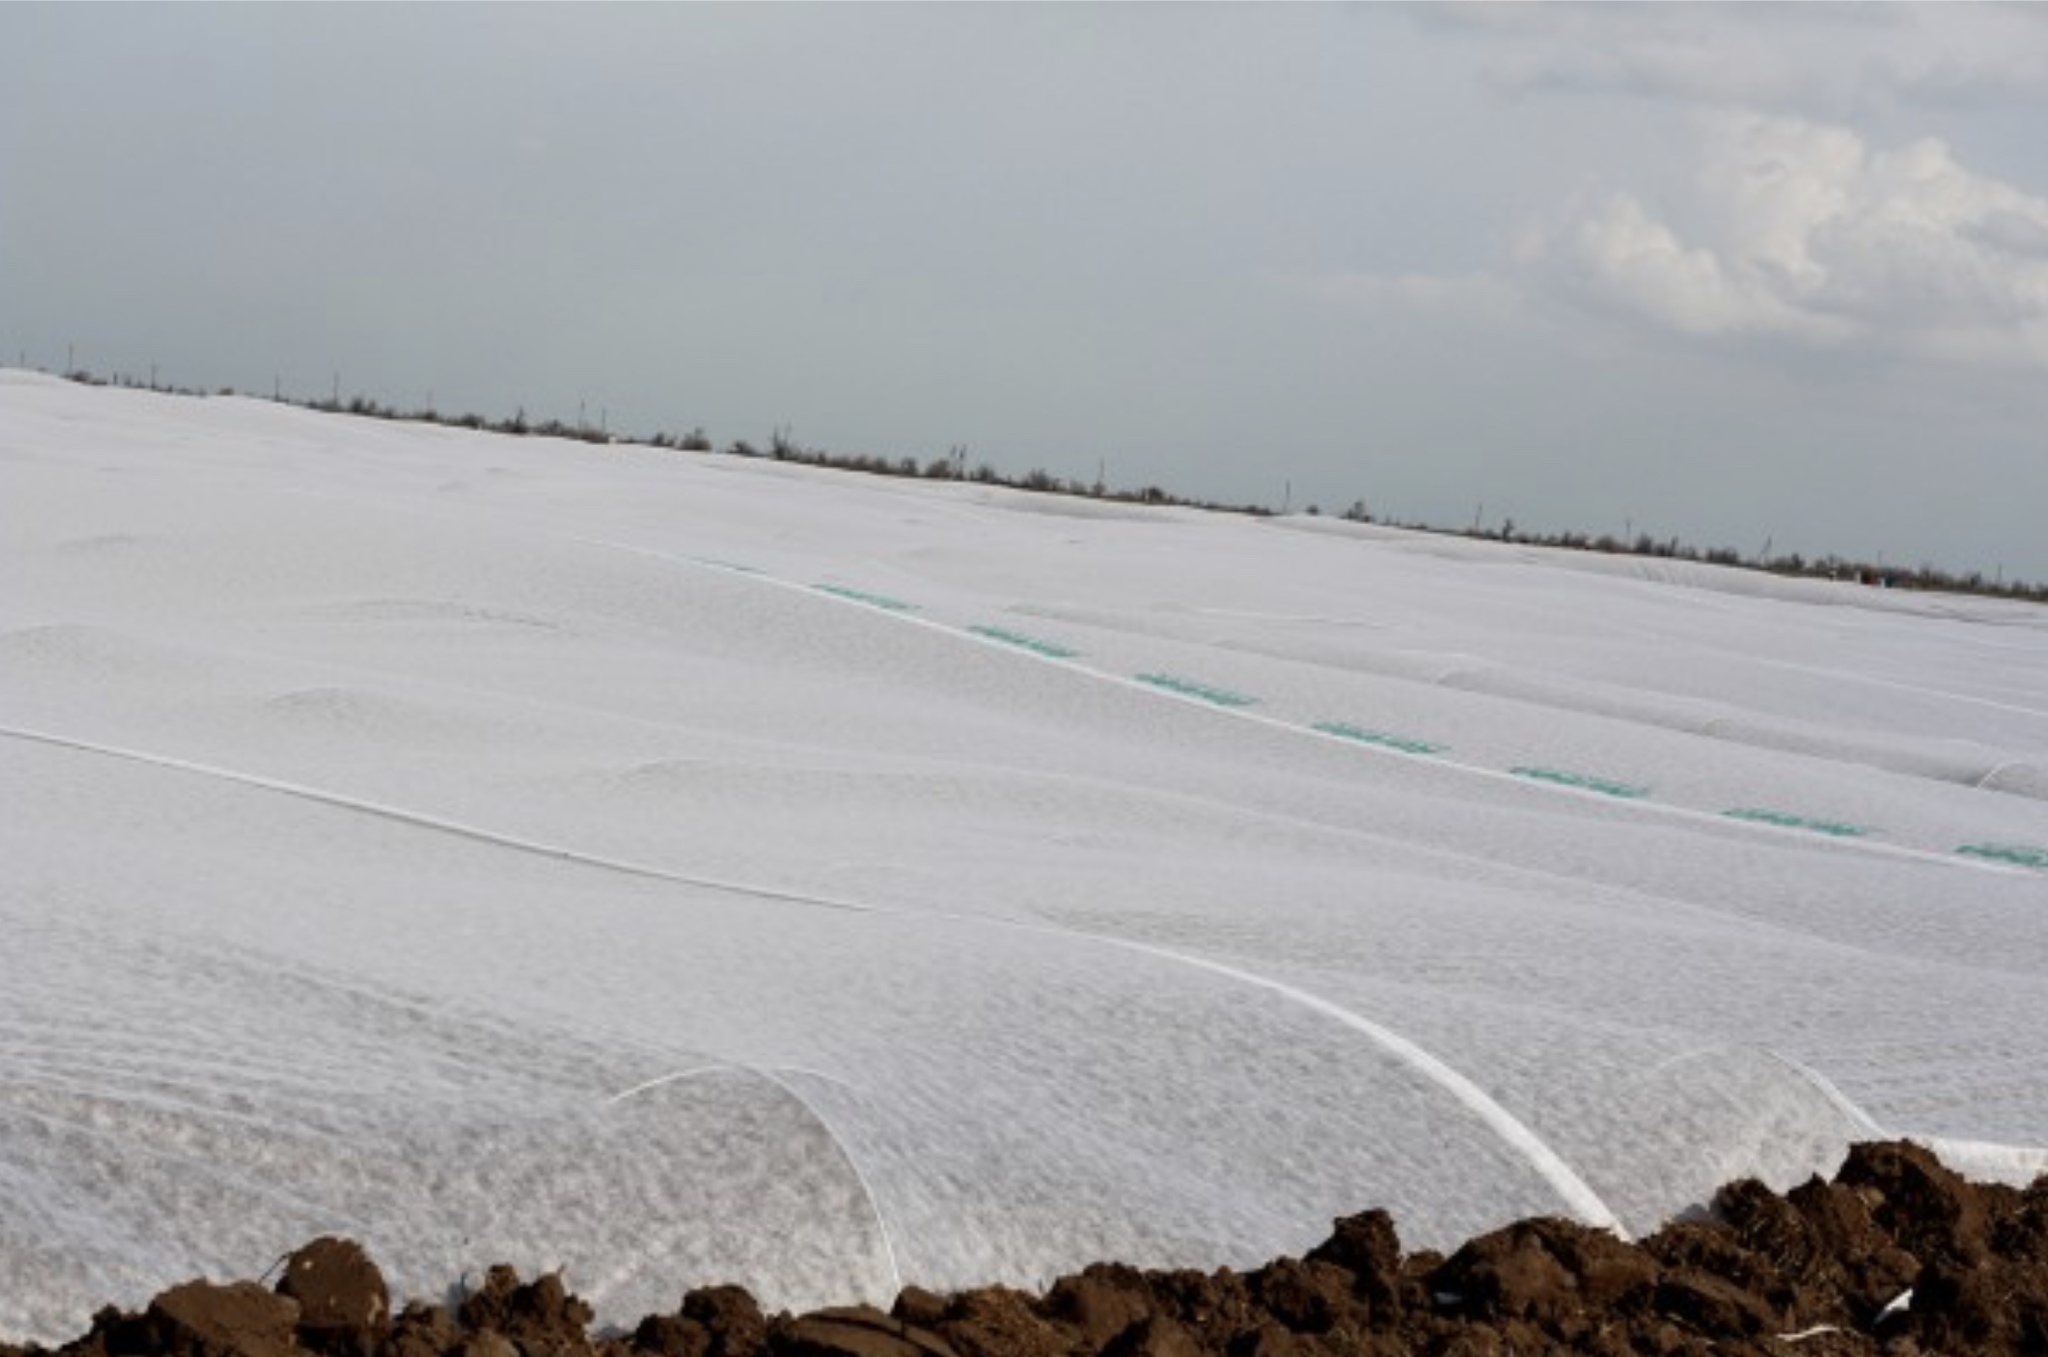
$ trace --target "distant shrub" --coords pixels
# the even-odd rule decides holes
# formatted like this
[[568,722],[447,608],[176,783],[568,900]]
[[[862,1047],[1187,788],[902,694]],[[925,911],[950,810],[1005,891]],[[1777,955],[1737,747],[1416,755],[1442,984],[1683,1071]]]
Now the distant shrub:
[[[1497,531],[1483,530],[1476,519],[1469,529],[1446,529],[1423,523],[1388,522],[1410,530],[1562,548],[1705,562],[1720,567],[1764,570],[1781,575],[1856,581],[1871,585],[1976,594],[2048,604],[2048,585],[2004,578],[2002,569],[1989,581],[1980,570],[1956,575],[1924,562],[1912,569],[1847,561],[1832,555],[1810,561],[1796,552],[1770,556],[1769,538],[1753,562],[1745,562],[1735,550],[1721,546],[1702,553],[1673,536],[1660,541],[1645,531],[1628,542],[1609,533],[1565,532],[1548,536],[1521,533],[1508,517]],[[1111,492],[1100,474],[1092,484],[1064,480],[1038,467],[1019,480],[1006,479],[989,461],[967,468],[968,448],[962,443],[920,467],[915,458],[835,454],[798,445],[787,428],[776,429],[769,448],[776,459],[881,475],[963,480],[1042,493],[1088,496],[1149,505],[1173,505],[1262,517],[1272,515],[1270,508],[1182,499],[1153,484],[1134,492]],[[277,382],[271,399],[315,410],[386,419],[439,423],[467,429],[523,436],[535,432],[605,444],[627,441],[579,421],[573,426],[552,418],[533,426],[522,405],[511,418],[496,423],[474,412],[444,418],[430,407],[405,413],[360,394],[341,402],[337,374],[331,396],[310,400],[285,398]],[[709,437],[700,426],[679,438],[658,433],[646,442],[657,448],[677,447],[702,453],[714,450]],[[86,386],[109,386],[109,380],[68,362],[64,379]],[[1374,522],[1363,499],[1355,500],[1341,516],[1353,522]],[[759,458],[763,452],[742,438],[727,446],[728,455]],[[202,390],[158,385],[152,369],[148,389],[195,397],[207,394]],[[122,373],[111,384],[141,388],[139,380]],[[1317,505],[1309,504],[1307,514],[1318,515]],[[222,387],[217,394],[233,395],[232,388]]]

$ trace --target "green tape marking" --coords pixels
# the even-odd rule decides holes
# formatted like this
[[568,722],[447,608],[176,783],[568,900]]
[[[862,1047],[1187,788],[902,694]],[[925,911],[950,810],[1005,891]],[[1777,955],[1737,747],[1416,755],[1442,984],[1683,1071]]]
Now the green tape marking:
[[1049,658],[1062,659],[1075,658],[1079,652],[1054,643],[993,626],[975,625],[967,629],[970,633],[1038,654]]
[[702,557],[692,557],[697,563],[734,572],[753,575],[759,575],[764,572],[755,567],[716,558]]
[[1866,827],[1805,817],[1779,811],[1754,808],[1740,808],[1725,811],[1724,816],[1741,820],[1771,824],[1783,827],[1802,829],[1835,837],[1863,837],[1873,832]]
[[1650,789],[1603,778],[1560,770],[1537,767],[1516,767],[1510,770],[1514,775],[1534,780],[1591,791],[1612,797],[1634,799],[1648,796]]
[[1205,685],[1171,675],[1152,673],[1142,673],[1135,676],[1136,680],[1162,689],[1208,702],[1219,706],[1236,708],[1253,705],[1257,699],[1249,696]]
[[2038,869],[2048,870],[2048,849],[2021,845],[1999,844],[1969,844],[1958,848],[1956,853]]
[[916,611],[915,605],[906,602],[846,587],[828,584],[813,584],[812,588],[816,591],[883,609],[898,612],[909,612]]
[[1429,755],[1444,752],[1447,746],[1430,742],[1357,727],[1345,723],[1321,722],[1312,727],[1317,731],[1351,741],[1389,748],[1410,754]]

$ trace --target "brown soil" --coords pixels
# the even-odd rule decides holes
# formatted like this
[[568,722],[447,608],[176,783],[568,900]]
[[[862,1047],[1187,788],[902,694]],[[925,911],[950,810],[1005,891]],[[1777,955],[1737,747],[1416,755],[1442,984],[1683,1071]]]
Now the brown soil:
[[[1301,1259],[1281,1258],[1251,1272],[1152,1271],[1104,1262],[1058,1280],[1042,1297],[998,1286],[943,1296],[907,1287],[888,1313],[865,1306],[766,1316],[746,1291],[730,1286],[689,1290],[675,1312],[646,1316],[632,1332],[590,1333],[592,1311],[551,1274],[524,1282],[502,1265],[454,1307],[411,1303],[394,1316],[382,1275],[356,1243],[322,1238],[292,1254],[277,1284],[189,1282],[159,1294],[139,1315],[104,1309],[62,1357],[1096,1357],[1397,1357],[1505,1357],[1509,1354],[1760,1354],[1836,1357],[1858,1354],[2048,1355],[2048,1176],[2024,1190],[1966,1182],[1910,1143],[1858,1145],[1831,1184],[1816,1178],[1780,1197],[1752,1179],[1722,1188],[1707,1219],[1672,1224],[1636,1245],[1562,1219],[1528,1219],[1473,1240],[1450,1256],[1402,1252],[1390,1217],[1377,1211],[1336,1221],[1333,1235]],[[0,1357],[39,1352],[0,1344]]]

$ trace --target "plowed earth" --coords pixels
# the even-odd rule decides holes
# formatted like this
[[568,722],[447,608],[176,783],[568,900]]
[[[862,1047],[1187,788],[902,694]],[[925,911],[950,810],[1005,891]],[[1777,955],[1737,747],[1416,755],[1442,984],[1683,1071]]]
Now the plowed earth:
[[[1331,1236],[1301,1259],[1281,1258],[1250,1272],[1151,1271],[1105,1262],[1060,1279],[1041,1296],[995,1286],[942,1296],[909,1286],[887,1312],[864,1306],[768,1315],[739,1287],[708,1286],[683,1293],[676,1311],[646,1316],[633,1331],[590,1332],[592,1312],[552,1273],[524,1282],[503,1266],[446,1306],[414,1301],[394,1314],[381,1272],[354,1241],[320,1238],[289,1256],[276,1283],[191,1281],[159,1294],[141,1314],[101,1310],[86,1334],[57,1350],[65,1357],[1091,1357],[1321,1357],[1326,1354],[1504,1357],[1508,1354],[1797,1354],[1801,1357],[2048,1354],[2048,1176],[2026,1189],[1968,1183],[1911,1143],[1858,1145],[1830,1183],[1815,1178],[1781,1197],[1753,1180],[1724,1186],[1702,1219],[1671,1224],[1636,1244],[1562,1219],[1527,1219],[1472,1240],[1450,1256],[1401,1250],[1393,1220],[1377,1211],[1338,1220]],[[0,1357],[42,1352],[0,1344]]]

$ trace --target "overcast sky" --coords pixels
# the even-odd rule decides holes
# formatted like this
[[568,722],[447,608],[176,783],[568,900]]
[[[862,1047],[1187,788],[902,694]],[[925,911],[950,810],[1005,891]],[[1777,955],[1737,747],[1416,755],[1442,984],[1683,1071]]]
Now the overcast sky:
[[598,419],[628,433],[705,427],[720,444],[785,428],[814,447],[928,459],[964,442],[975,462],[1207,497],[1464,524],[1675,535],[1696,545],[1854,555],[2048,579],[2048,6],[314,6],[132,6],[0,4],[0,361],[158,375],[175,384],[324,396],[332,383],[398,405]]

